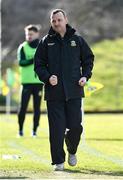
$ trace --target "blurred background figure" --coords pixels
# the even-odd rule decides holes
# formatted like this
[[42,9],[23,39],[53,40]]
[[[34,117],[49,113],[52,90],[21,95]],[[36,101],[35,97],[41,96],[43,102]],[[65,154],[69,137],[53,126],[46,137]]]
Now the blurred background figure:
[[33,119],[33,125],[32,136],[35,137],[36,137],[37,134],[36,134],[38,126],[39,126],[40,112],[40,107],[42,96],[42,94],[43,82],[40,81],[34,72],[34,63],[33,65],[34,59],[34,55],[37,47],[39,43],[39,38],[40,32],[39,34],[40,29],[35,25],[29,25],[25,27],[25,38],[26,40],[19,46],[17,54],[18,61],[20,68],[20,72],[22,88],[21,98],[20,107],[18,115],[19,132],[18,133],[19,136],[23,136],[24,135],[23,130],[23,128],[25,117],[26,112],[29,100],[30,100],[31,94],[33,97],[33,114],[34,112]]

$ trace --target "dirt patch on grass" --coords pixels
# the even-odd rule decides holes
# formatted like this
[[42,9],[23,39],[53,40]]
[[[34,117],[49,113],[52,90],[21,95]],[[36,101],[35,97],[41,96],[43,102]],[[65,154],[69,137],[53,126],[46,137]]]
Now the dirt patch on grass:
[[5,170],[0,170],[0,179],[36,179],[34,180],[39,179],[39,180],[42,179],[62,179],[60,180],[68,179],[72,180],[73,179],[84,179],[88,180],[93,179],[97,180],[98,178],[98,180],[109,179],[107,180],[112,179],[123,179],[123,176],[121,175],[115,175],[117,176],[110,174],[112,173],[107,174],[102,173],[98,174],[87,174],[87,172],[79,172],[66,169],[64,169],[66,170],[62,172],[58,172],[48,171],[49,172],[43,171],[39,172],[38,170],[38,172],[34,171],[21,171],[17,170],[13,171]]

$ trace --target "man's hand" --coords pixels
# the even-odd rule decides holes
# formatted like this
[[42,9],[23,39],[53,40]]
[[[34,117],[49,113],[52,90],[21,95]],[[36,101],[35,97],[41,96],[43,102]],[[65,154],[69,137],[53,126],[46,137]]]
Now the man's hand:
[[79,84],[82,88],[86,83],[87,81],[87,78],[86,77],[82,77],[81,79],[80,77]]
[[52,75],[49,79],[49,83],[53,86],[57,85],[58,83],[58,79],[56,75]]

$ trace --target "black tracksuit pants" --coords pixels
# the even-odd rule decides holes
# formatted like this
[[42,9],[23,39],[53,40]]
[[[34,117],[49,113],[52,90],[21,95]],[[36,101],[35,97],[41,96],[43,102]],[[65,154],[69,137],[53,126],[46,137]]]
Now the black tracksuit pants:
[[[77,150],[78,145],[80,140],[80,138],[83,128],[81,125],[81,121],[82,117],[81,112],[81,99],[70,99],[72,100],[64,101],[47,101],[48,117],[49,122],[50,144],[51,155],[52,161],[52,165],[57,164],[63,163],[65,160],[65,154],[63,146],[64,146],[64,140],[65,140],[67,147],[68,152],[71,154],[75,154]],[[70,130],[66,131],[66,128]]]
[[19,111],[18,116],[19,131],[23,131],[23,127],[26,113],[27,108],[31,94],[33,97],[33,107],[34,111],[33,122],[33,130],[35,133],[39,124],[40,114],[40,105],[42,97],[42,94],[43,84],[23,84],[21,98],[21,102]]

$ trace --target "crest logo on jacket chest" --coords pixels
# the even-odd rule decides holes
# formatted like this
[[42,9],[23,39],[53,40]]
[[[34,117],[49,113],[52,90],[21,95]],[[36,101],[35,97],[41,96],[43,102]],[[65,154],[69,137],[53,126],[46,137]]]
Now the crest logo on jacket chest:
[[76,43],[73,39],[71,42],[71,46],[74,47],[76,46]]

